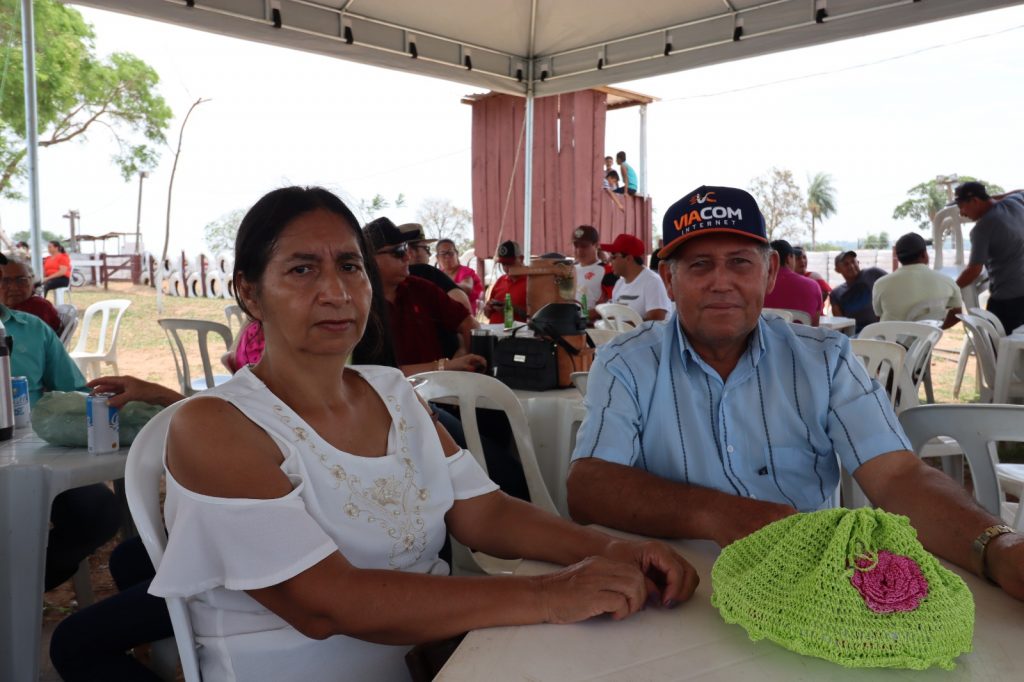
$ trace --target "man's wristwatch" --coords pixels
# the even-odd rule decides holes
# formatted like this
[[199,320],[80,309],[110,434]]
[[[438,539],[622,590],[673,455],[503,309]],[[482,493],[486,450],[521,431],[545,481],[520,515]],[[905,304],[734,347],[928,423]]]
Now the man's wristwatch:
[[975,567],[975,572],[978,576],[983,578],[992,582],[992,579],[988,572],[986,557],[986,551],[989,543],[995,538],[1001,535],[1015,532],[1013,528],[1003,524],[997,524],[987,528],[972,542],[972,551]]

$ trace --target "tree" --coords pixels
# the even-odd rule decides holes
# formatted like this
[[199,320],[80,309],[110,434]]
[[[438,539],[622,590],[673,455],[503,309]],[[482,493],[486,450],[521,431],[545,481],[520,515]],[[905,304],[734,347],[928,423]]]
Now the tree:
[[468,210],[456,207],[450,200],[433,198],[424,201],[417,212],[417,219],[424,227],[425,234],[430,238],[443,239],[450,239],[456,243],[462,251],[467,244],[466,228],[471,225],[472,217]]
[[810,230],[811,244],[812,250],[816,242],[816,232],[817,222],[832,216],[836,211],[836,194],[830,174],[819,172],[809,179],[806,208],[811,219]]
[[794,180],[791,171],[773,167],[766,174],[753,179],[751,183],[750,192],[757,200],[765,220],[768,239],[798,238],[803,231],[803,220],[806,210],[803,194]]
[[359,212],[366,217],[367,222],[377,217],[379,213],[393,206],[395,208],[403,208],[405,205],[405,197],[403,193],[398,194],[393,203],[378,193],[370,200],[360,199],[358,206]]
[[[141,60],[129,53],[116,53],[102,60],[94,54],[93,30],[79,12],[55,0],[34,0],[39,148],[43,148],[77,139],[86,140],[86,134],[95,128],[103,128],[112,134],[119,149],[112,158],[126,181],[141,171],[155,166],[172,111],[155,89],[159,79],[155,71]],[[5,67],[0,74],[0,197],[20,199],[15,184],[25,173],[22,163],[27,153],[23,84],[23,61],[20,25],[20,1],[0,0],[0,34],[4,39],[4,48],[0,50]]]
[[242,219],[248,210],[241,207],[225,214],[204,226],[204,240],[211,254],[216,254],[233,251],[238,229]]
[[888,234],[886,231],[882,231],[877,235],[870,233],[863,239],[862,248],[867,249],[885,249],[890,247],[890,239]]
[[[49,242],[52,241],[64,242],[68,237],[46,230],[41,230],[41,239],[44,245]],[[12,241],[15,242],[23,241],[30,244],[31,234],[28,230],[23,230],[12,234]]]
[[[893,219],[902,219],[906,218],[915,221],[918,229],[926,230],[931,228],[933,217],[948,203],[948,197],[945,187],[933,179],[916,185],[908,190],[909,198],[894,209],[893,214]],[[959,176],[959,182],[978,181],[986,185],[989,193],[993,195],[1000,194],[1004,191],[1000,186],[969,176]]]

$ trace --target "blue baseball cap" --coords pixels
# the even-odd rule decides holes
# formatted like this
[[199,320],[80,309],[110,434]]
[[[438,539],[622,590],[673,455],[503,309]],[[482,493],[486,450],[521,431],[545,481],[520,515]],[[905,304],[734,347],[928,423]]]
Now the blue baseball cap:
[[712,234],[732,234],[747,237],[763,243],[768,243],[764,218],[755,199],[747,192],[736,187],[702,186],[686,195],[675,203],[665,212],[663,222],[663,246],[658,253],[659,258],[666,259],[684,242],[695,237]]

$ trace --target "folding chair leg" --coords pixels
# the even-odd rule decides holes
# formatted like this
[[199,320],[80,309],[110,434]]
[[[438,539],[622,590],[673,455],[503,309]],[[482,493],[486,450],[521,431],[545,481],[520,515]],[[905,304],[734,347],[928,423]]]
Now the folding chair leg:
[[80,562],[77,572],[72,576],[72,581],[78,603],[82,607],[92,605],[95,601],[95,597],[92,589],[90,577],[90,566],[88,557]]

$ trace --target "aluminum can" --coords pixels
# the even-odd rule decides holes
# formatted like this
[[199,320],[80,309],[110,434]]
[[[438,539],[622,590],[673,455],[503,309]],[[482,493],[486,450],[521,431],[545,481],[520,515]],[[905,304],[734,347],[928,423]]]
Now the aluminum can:
[[119,419],[118,408],[109,405],[109,399],[114,393],[99,393],[88,396],[86,405],[88,449],[91,454],[102,454],[116,451],[119,447]]
[[30,425],[31,408],[29,399],[28,384],[27,377],[23,376],[11,377],[14,417],[14,424],[15,428],[22,428]]

